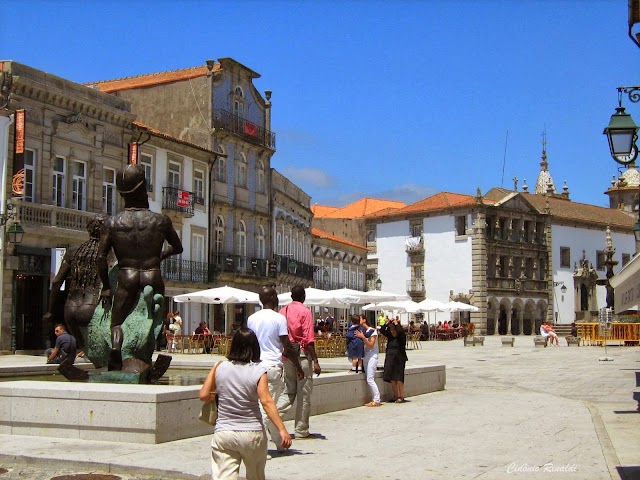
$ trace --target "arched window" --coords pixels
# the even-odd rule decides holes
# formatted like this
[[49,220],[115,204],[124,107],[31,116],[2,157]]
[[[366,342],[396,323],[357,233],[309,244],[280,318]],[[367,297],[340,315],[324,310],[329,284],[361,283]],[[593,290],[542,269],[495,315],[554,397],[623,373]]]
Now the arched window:
[[246,256],[246,226],[244,222],[240,221],[238,225],[237,236],[236,251],[237,255]]
[[234,92],[234,101],[233,114],[240,118],[244,118],[245,109],[244,108],[244,94],[242,89],[240,86],[236,86]]
[[245,154],[241,153],[237,160],[237,185],[241,187],[246,188],[247,184],[247,160]]
[[224,253],[224,247],[225,227],[223,218],[221,216],[217,216],[215,222],[215,248],[217,253]]
[[265,173],[264,164],[260,159],[257,163],[257,192],[261,193],[265,193]]
[[[226,182],[226,158],[219,155],[216,159],[214,169],[215,167],[215,179],[220,182]],[[221,154],[226,154],[224,149],[220,144],[216,151]]]

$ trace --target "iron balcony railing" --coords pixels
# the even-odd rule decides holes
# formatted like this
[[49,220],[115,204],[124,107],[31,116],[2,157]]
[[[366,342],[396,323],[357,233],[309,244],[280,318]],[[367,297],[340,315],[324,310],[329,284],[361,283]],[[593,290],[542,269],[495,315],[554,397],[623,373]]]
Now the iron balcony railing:
[[182,282],[197,283],[211,283],[215,282],[215,271],[210,264],[203,262],[184,260],[173,258],[166,258],[161,265],[161,271],[162,275],[165,280]]
[[245,140],[274,150],[276,149],[276,137],[274,132],[269,131],[264,128],[228,111],[216,109],[214,112],[214,127],[220,129],[226,130],[241,137]]
[[288,256],[276,255],[274,257],[277,268],[277,273],[287,273],[302,278],[313,279],[314,270],[314,266],[301,262]]
[[425,291],[425,287],[424,282],[422,279],[413,279],[411,280],[407,280],[406,285],[406,290],[408,294],[410,294],[421,293]]
[[189,215],[193,215],[194,211],[194,203],[195,193],[172,187],[163,187],[163,197],[162,208],[165,209],[176,211]]
[[270,262],[265,259],[250,257],[224,253],[216,253],[214,257],[215,266],[217,271],[262,277],[267,277],[270,269]]

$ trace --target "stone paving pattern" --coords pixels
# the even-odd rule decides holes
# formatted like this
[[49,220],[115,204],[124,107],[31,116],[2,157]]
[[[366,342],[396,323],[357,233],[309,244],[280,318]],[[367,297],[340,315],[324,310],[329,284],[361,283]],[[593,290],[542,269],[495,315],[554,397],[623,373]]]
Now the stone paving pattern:
[[[635,372],[640,371],[640,347],[609,347],[607,353],[614,361],[599,361],[606,354],[602,347],[561,347],[534,348],[532,337],[516,337],[515,347],[502,347],[499,337],[487,337],[484,346],[463,347],[462,340],[443,342],[422,342],[422,349],[408,351],[411,365],[445,364],[447,368],[446,391],[413,397],[406,404],[386,404],[379,408],[358,408],[311,417],[311,430],[325,437],[317,440],[295,440],[289,454],[271,457],[267,463],[267,478],[272,480],[313,479],[349,480],[370,479],[473,479],[494,480],[518,478],[623,479],[640,479],[640,415],[632,395],[637,390]],[[0,435],[0,466],[9,469],[0,479],[48,479],[61,474],[110,472],[128,480],[209,478],[209,436],[153,445],[126,444]],[[220,357],[207,355],[175,355],[173,365],[212,365]],[[41,363],[42,357],[2,356],[0,366]],[[321,359],[321,365],[349,368],[346,358]]]

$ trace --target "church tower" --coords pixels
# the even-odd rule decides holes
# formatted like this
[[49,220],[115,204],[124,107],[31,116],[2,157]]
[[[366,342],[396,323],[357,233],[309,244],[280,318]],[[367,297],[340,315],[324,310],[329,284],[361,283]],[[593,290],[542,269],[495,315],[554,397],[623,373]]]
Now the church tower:
[[633,162],[627,168],[617,179],[614,176],[611,182],[611,187],[605,192],[609,197],[610,208],[619,209],[631,215],[636,216],[639,202],[640,180],[640,173]]

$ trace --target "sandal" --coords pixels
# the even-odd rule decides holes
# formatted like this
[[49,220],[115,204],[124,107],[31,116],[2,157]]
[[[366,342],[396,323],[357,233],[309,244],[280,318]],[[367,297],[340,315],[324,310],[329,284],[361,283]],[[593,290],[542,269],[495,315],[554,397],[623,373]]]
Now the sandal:
[[365,404],[364,405],[364,406],[369,407],[378,407],[383,405],[380,403],[374,402],[372,401]]

